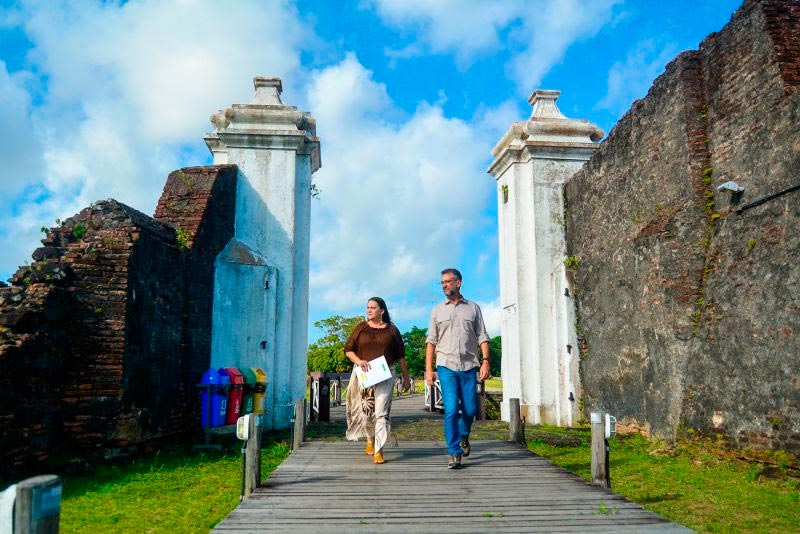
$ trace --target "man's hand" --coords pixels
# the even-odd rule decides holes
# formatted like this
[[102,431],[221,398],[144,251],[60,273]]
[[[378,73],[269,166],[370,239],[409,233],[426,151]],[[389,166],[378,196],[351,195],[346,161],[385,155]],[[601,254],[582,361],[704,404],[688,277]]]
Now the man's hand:
[[425,379],[426,383],[428,386],[432,386],[434,381],[437,379],[437,373],[436,373],[432,371],[427,371],[426,369],[425,375]]
[[404,375],[402,379],[402,391],[405,392],[410,391],[411,387],[410,379],[408,375]]
[[486,359],[484,359],[481,364],[478,377],[479,381],[483,381],[489,378],[490,370],[489,361]]

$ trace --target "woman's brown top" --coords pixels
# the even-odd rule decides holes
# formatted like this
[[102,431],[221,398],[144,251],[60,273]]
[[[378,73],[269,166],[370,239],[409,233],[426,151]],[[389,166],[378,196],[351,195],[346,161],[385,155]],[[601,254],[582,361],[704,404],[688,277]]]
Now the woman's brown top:
[[371,361],[382,355],[386,358],[387,362],[390,366],[405,357],[404,344],[402,336],[394,324],[390,323],[384,328],[374,328],[364,321],[357,325],[347,340],[344,348],[345,352],[355,352],[360,359],[367,361]]

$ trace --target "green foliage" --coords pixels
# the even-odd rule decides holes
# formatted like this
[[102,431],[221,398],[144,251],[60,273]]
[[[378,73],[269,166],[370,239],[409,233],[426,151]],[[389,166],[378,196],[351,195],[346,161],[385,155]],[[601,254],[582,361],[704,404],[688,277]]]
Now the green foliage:
[[86,232],[86,227],[84,224],[78,223],[80,224],[75,225],[72,232],[74,237],[79,240],[83,238],[85,236]]
[[[673,447],[665,447],[663,443],[635,435],[619,435],[610,441],[610,471],[613,490],[626,498],[640,503],[646,508],[700,532],[795,532],[798,526],[797,511],[800,495],[791,480],[768,480],[758,476],[764,466],[738,460],[730,455],[721,455],[715,445],[707,448],[701,444],[682,442]],[[589,429],[566,429],[541,425],[526,428],[527,435],[548,433],[556,437],[566,434],[580,436],[579,446],[569,440],[533,439],[527,444],[530,450],[588,480],[591,476],[591,442]],[[607,507],[604,513],[615,514],[613,507]]]
[[756,245],[757,241],[753,238],[750,238],[747,243],[745,255],[749,255],[752,251]]
[[507,203],[508,202],[509,194],[509,190],[508,185],[502,185],[501,188],[502,193],[503,197],[503,203]]
[[501,370],[502,348],[501,336],[496,336],[490,340],[490,375],[497,377],[501,376]]
[[175,232],[176,243],[181,250],[185,250],[188,249],[190,235],[188,231],[183,229],[179,227],[176,227]]
[[40,228],[40,232],[46,234],[50,231],[49,230],[47,227],[43,226]]
[[334,316],[315,322],[314,326],[325,330],[325,335],[308,346],[308,370],[324,372],[346,372],[353,366],[344,353],[344,345],[348,337],[358,323],[364,320],[362,316],[346,317],[339,315]]
[[402,334],[405,346],[406,361],[410,375],[414,377],[420,377],[424,376],[425,368],[425,354],[426,346],[427,328],[421,328],[414,326],[407,332]]
[[578,257],[571,255],[564,260],[564,265],[569,269],[577,269],[581,262],[581,261]]

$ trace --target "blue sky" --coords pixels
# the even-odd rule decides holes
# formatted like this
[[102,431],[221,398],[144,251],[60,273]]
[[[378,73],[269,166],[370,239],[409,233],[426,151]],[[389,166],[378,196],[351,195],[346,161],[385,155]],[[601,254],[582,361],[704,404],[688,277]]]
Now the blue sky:
[[[512,123],[529,117],[528,96],[537,88],[561,90],[558,106],[566,116],[589,120],[608,132],[636,98],[643,97],[666,63],[727,23],[740,1],[484,0],[239,1],[227,2],[191,0],[115,2],[78,1],[0,2],[0,111],[4,119],[0,156],[4,166],[0,181],[0,278],[6,279],[29,258],[41,237],[39,228],[72,215],[93,201],[112,197],[151,215],[167,174],[177,167],[208,164],[211,159],[202,140],[211,112],[252,98],[252,76],[280,76],[284,83],[283,100],[315,115],[322,144],[322,167],[314,177],[322,194],[312,202],[310,323],[333,314],[360,315],[369,296],[383,296],[401,329],[426,325],[430,307],[441,298],[438,271],[447,266],[459,267],[464,275],[464,294],[482,304],[490,332],[499,334],[497,239],[494,179],[486,173],[494,144]],[[312,326],[310,340],[320,335]]]

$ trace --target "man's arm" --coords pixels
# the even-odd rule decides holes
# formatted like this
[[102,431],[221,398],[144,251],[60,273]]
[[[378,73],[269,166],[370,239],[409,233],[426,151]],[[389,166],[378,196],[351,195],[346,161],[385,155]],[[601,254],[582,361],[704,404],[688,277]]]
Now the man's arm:
[[484,381],[489,377],[490,367],[490,345],[488,341],[485,341],[480,344],[480,348],[482,353],[482,361],[480,366],[479,375],[479,381]]
[[435,349],[435,345],[428,342],[426,345],[426,357],[425,355],[426,363],[425,380],[427,385],[432,386],[434,381],[436,378],[436,374],[433,369],[434,369],[433,365]]
[[487,332],[480,307],[476,303],[475,307],[476,311],[475,332],[480,348],[482,355],[482,359],[478,377],[480,381],[486,380],[489,376],[490,368],[490,351],[489,336]]

